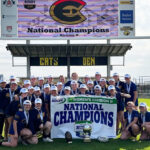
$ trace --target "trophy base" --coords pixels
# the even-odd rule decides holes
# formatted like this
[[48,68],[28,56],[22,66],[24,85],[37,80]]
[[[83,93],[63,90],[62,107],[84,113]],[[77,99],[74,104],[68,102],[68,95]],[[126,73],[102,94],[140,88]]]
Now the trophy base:
[[87,143],[91,142],[91,139],[90,138],[86,138],[85,137],[84,142]]

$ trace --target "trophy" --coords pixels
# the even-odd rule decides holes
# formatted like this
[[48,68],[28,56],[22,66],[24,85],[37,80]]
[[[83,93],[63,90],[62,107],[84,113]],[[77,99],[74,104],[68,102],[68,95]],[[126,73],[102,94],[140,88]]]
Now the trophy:
[[84,142],[91,142],[90,136],[92,129],[91,125],[87,124],[83,127],[84,138]]

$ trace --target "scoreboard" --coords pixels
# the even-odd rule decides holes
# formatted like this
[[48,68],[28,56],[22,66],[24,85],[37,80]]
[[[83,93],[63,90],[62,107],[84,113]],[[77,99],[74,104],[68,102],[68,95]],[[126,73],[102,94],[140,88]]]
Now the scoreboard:
[[1,33],[1,37],[9,38],[18,38],[43,39],[86,39],[95,38],[99,39],[115,37],[119,38],[124,37],[131,37],[135,36],[135,0],[1,0]]

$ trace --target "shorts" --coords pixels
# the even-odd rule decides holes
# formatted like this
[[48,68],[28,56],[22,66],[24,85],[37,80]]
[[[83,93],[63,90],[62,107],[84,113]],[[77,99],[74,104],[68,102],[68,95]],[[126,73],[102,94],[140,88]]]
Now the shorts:
[[[131,100],[127,100],[129,101],[125,101],[125,106],[127,106],[127,103],[130,101],[134,102]],[[138,106],[138,98],[135,103],[135,106]]]

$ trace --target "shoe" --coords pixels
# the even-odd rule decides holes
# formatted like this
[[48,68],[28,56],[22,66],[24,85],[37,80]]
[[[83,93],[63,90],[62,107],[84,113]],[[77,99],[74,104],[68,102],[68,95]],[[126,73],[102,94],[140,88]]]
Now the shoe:
[[29,144],[25,141],[23,140],[22,140],[21,143],[26,146]]
[[53,140],[48,137],[47,138],[43,138],[43,141],[46,142],[53,142]]

